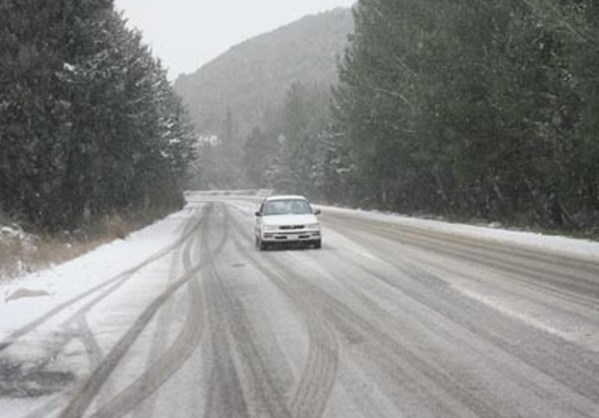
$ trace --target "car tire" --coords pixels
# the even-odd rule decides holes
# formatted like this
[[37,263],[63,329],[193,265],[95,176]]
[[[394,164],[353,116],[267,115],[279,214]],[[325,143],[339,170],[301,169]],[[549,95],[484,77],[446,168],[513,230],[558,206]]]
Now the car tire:
[[321,240],[314,241],[314,245],[313,243],[314,249],[321,249],[322,245],[322,240]]
[[268,249],[268,245],[258,237],[256,237],[256,244],[257,248],[261,251],[264,251]]

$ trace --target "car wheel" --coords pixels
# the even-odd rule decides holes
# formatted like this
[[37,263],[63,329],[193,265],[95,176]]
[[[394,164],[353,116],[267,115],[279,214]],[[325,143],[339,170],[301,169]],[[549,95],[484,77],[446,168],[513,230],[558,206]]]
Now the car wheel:
[[315,249],[321,249],[322,245],[322,240],[318,240],[313,242],[315,243],[313,244]]
[[256,238],[257,246],[261,251],[264,251],[268,249],[268,244],[264,242],[264,241],[259,238]]

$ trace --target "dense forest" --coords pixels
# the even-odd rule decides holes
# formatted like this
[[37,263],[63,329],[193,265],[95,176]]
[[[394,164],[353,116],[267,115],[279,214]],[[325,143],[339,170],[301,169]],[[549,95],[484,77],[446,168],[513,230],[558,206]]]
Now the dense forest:
[[339,134],[338,148],[345,157],[341,166],[348,169],[343,181],[348,202],[364,202],[379,207],[407,212],[424,212],[507,221],[525,225],[565,228],[596,228],[599,223],[599,3],[592,0],[504,0],[489,2],[474,0],[361,0],[355,9],[356,30],[340,67],[340,83],[335,92],[334,124]]
[[[490,2],[475,0],[359,0],[352,11],[340,10],[313,16],[241,44],[190,76],[179,77],[176,86],[196,125],[195,132],[160,63],[109,1],[57,0],[5,0],[0,3],[0,211],[47,229],[72,228],[89,219],[108,213],[178,204],[189,165],[198,173],[191,186],[197,188],[273,187],[279,192],[304,194],[325,202],[419,214],[429,214],[598,233],[599,214],[599,4],[590,0],[501,0]],[[194,152],[193,138],[202,137]]]
[[0,5],[0,212],[36,228],[51,231],[74,228],[106,214],[174,207],[181,204],[181,194],[189,162],[193,159],[192,130],[187,114],[167,79],[165,70],[141,39],[140,33],[127,28],[125,19],[115,11],[112,0],[85,1],[81,0],[1,0]]
[[235,149],[232,165],[245,174],[209,180],[203,185],[238,186],[241,178],[249,185],[274,187],[277,191],[307,194],[322,201],[415,214],[443,215],[453,219],[498,221],[514,225],[584,231],[596,234],[599,223],[599,4],[590,0],[567,2],[559,0],[442,1],[434,0],[360,0],[354,8],[355,30],[338,65],[338,81],[333,88],[313,83],[288,83],[285,99],[268,122],[258,122],[251,134],[235,137],[235,112],[230,110],[223,119],[226,133],[206,147],[214,153],[227,147]]

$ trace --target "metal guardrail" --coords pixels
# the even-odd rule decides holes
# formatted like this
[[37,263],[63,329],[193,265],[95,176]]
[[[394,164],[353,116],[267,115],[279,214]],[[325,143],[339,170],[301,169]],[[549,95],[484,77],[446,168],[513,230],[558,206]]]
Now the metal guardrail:
[[273,191],[272,189],[245,189],[241,190],[188,190],[184,192],[185,197],[198,196],[196,197],[207,196],[246,196],[267,197],[272,195]]

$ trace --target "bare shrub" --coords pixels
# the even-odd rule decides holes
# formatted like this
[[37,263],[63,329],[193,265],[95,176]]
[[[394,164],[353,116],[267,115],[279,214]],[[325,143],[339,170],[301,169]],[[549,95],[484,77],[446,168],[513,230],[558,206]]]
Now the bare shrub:
[[[142,225],[135,223],[129,223],[117,214],[103,218],[98,222],[83,229],[51,235],[45,234],[37,236],[23,233],[15,234],[4,233],[0,235],[0,279],[12,278],[54,265],[62,263],[82,255],[105,243],[109,242],[115,239],[124,239],[131,232]],[[5,227],[5,231],[13,230]]]
[[5,231],[0,233],[0,280],[19,276],[57,264],[63,263],[86,253],[105,243],[118,239],[124,239],[132,232],[139,229],[157,219],[164,217],[170,211],[166,210],[142,211],[128,214],[124,216],[116,212],[103,216],[98,220],[73,231],[64,231],[59,233],[34,235],[26,233],[17,225],[5,216],[0,213],[0,231]]

